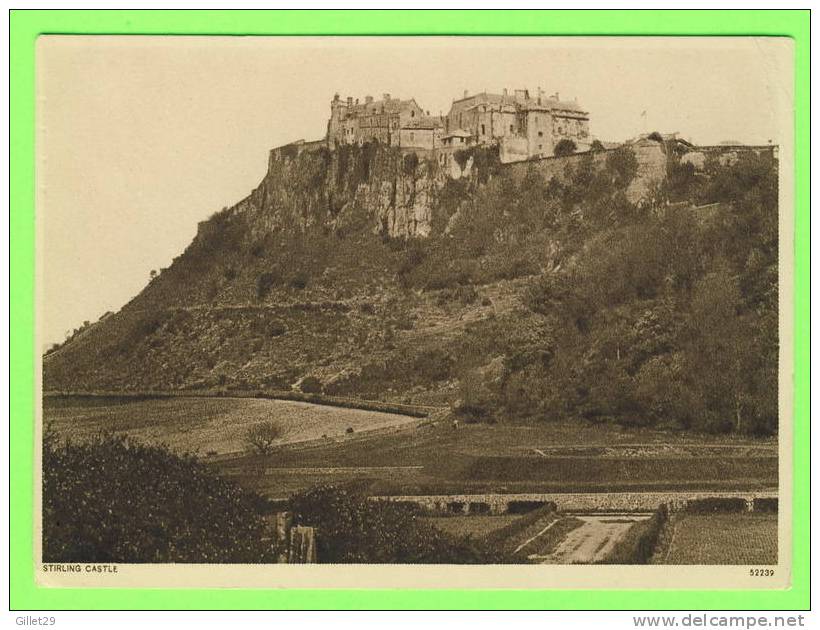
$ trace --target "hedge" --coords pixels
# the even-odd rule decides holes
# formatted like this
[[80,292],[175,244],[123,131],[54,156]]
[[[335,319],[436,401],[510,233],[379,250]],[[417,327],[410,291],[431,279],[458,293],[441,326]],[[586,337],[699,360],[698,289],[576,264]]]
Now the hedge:
[[668,510],[666,504],[661,504],[649,519],[636,522],[616,544],[608,555],[598,564],[648,564],[657,546],[661,531],[668,520]]

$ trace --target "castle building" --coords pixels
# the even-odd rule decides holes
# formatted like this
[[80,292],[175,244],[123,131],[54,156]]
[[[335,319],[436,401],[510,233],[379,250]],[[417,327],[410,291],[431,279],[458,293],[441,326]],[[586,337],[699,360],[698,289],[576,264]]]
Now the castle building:
[[384,94],[382,100],[374,101],[373,96],[366,96],[363,103],[349,97],[343,102],[337,93],[331,103],[331,115],[328,122],[327,141],[330,148],[338,145],[353,144],[361,144],[374,140],[389,146],[400,146],[402,130],[410,123],[422,119],[424,113],[413,98],[405,100],[391,98],[391,94]]
[[412,118],[401,126],[398,146],[419,148],[431,150],[440,148],[442,145],[442,137],[444,129],[444,121],[442,117],[426,115],[415,119]]
[[558,94],[546,97],[540,89],[534,96],[527,89],[517,89],[511,95],[505,88],[501,94],[482,93],[470,96],[465,92],[464,97],[453,102],[446,119],[445,137],[453,131],[465,131],[471,135],[474,145],[499,145],[502,161],[513,161],[535,157],[552,156],[557,143],[563,139],[573,140],[578,152],[589,150],[591,143],[589,131],[589,114],[576,102],[561,101]]
[[430,116],[412,98],[405,100],[391,98],[390,94],[384,94],[382,100],[376,101],[369,95],[361,103],[349,96],[344,102],[336,93],[331,103],[331,115],[328,123],[326,140],[329,147],[375,141],[390,146],[425,149],[447,153],[471,146],[498,146],[501,162],[508,162],[553,155],[555,146],[563,139],[572,140],[579,152],[589,150],[592,140],[589,133],[589,115],[577,102],[561,101],[558,94],[546,97],[540,89],[534,96],[527,89],[518,89],[509,94],[506,88],[501,94],[482,93],[455,100],[446,116]]

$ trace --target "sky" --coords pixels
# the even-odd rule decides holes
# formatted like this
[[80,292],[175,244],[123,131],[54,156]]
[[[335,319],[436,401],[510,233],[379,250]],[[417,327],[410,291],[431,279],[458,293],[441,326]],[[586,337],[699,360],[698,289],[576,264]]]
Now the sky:
[[426,38],[180,37],[40,36],[37,49],[37,115],[38,321],[41,345],[64,340],[67,331],[121,307],[146,285],[151,270],[166,267],[193,239],[198,221],[241,200],[263,179],[269,149],[302,138],[311,140],[323,137],[333,93],[363,99],[366,95],[414,98],[423,109],[446,114],[453,99],[474,92],[524,88],[575,99],[589,112],[592,136],[617,142],[647,131],[676,132],[696,143],[712,144],[728,140],[753,144],[780,143],[791,105],[791,49],[789,40],[769,38]]

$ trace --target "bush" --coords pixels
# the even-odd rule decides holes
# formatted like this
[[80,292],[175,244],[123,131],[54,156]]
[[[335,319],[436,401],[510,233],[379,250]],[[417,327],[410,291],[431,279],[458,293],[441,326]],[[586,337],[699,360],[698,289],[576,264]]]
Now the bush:
[[419,162],[418,155],[414,152],[406,154],[403,158],[403,163],[402,165],[404,173],[408,175],[412,175],[415,171],[418,166]]
[[686,512],[699,513],[730,512],[743,512],[747,511],[747,504],[746,500],[742,498],[722,497],[710,497],[688,501],[686,507]]
[[549,511],[553,511],[557,508],[553,502],[520,500],[509,501],[507,512],[509,514],[524,514],[529,513],[535,510],[539,510],[543,508]]
[[753,512],[773,513],[777,513],[779,508],[778,505],[778,498],[767,498],[755,498],[753,502]]
[[247,430],[245,434],[245,442],[251,447],[261,454],[266,454],[270,453],[274,445],[281,437],[283,433],[281,427],[272,421],[265,421],[254,425]]
[[421,520],[416,507],[389,501],[375,501],[349,489],[323,486],[293,496],[290,502],[295,524],[318,527],[318,559],[324,563],[411,563],[484,564],[508,562],[509,558],[492,547],[479,546],[469,538],[460,540],[444,533]]
[[321,381],[317,377],[311,376],[307,376],[300,381],[299,388],[300,390],[305,393],[317,394],[322,392],[323,386]]
[[420,354],[415,357],[412,365],[412,369],[417,379],[423,382],[430,383],[445,380],[450,377],[453,368],[455,363],[453,358],[445,349],[438,347],[424,349]]
[[264,299],[268,295],[275,284],[277,283],[278,279],[276,274],[272,272],[263,272],[257,279],[257,299]]
[[177,456],[164,448],[142,445],[120,437],[102,437],[88,443],[58,445],[52,440],[43,440],[43,560],[49,562],[192,563],[254,563],[275,562],[276,550],[270,541],[263,517],[266,507],[264,499],[212,474],[211,470],[188,456]]
[[514,548],[515,538],[532,525],[555,511],[555,504],[551,502],[547,502],[539,507],[525,512],[515,512],[509,511],[509,513],[523,513],[524,515],[507,525],[488,534],[484,539],[487,546],[506,550],[508,552],[513,552]]
[[652,558],[662,530],[668,520],[668,511],[665,503],[661,505],[648,520],[636,522],[616,544],[601,564],[648,564]]
[[574,154],[577,150],[577,146],[574,141],[564,138],[559,141],[555,146],[553,152],[556,157],[563,157]]
[[298,290],[302,290],[306,288],[309,281],[309,277],[307,273],[303,271],[301,271],[294,274],[291,278],[289,283],[291,287]]

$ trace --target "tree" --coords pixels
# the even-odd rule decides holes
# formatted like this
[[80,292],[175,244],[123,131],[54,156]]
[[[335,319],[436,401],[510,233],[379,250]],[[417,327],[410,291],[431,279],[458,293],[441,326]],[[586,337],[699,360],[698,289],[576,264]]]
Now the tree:
[[574,141],[565,138],[562,139],[556,144],[553,152],[556,157],[563,157],[574,154],[577,150],[577,146]]
[[188,456],[178,456],[161,447],[146,446],[121,437],[98,438],[90,442],[59,444],[47,425],[43,441],[43,559],[47,562],[74,563],[254,563],[275,562],[277,550],[270,540],[264,517],[269,507],[263,498],[215,475],[211,469]]
[[247,430],[245,434],[245,442],[259,453],[264,454],[270,453],[274,444],[279,440],[283,433],[280,426],[271,421],[266,421],[254,425]]
[[593,152],[604,151],[605,149],[604,145],[600,142],[602,141],[595,139],[597,140],[593,140],[590,146],[590,150]]

